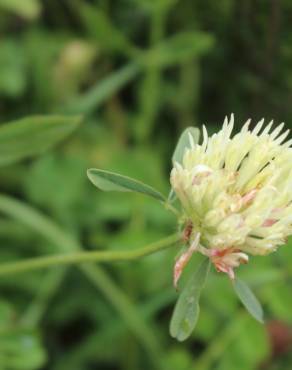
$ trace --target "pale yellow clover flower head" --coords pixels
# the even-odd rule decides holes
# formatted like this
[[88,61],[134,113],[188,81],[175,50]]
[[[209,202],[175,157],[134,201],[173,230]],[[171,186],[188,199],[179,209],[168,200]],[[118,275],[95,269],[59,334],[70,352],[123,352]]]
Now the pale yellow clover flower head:
[[285,244],[287,237],[292,234],[292,151],[290,147],[292,140],[284,142],[289,133],[289,129],[283,133],[283,123],[272,130],[273,120],[264,128],[264,120],[259,121],[253,130],[249,130],[250,120],[246,122],[239,133],[231,137],[234,121],[233,114],[229,121],[226,117],[221,131],[209,137],[206,129],[203,125],[203,141],[201,145],[195,144],[190,136],[190,149],[186,150],[181,164],[175,163],[171,173],[171,185],[182,205],[185,223],[185,237],[189,244],[188,250],[180,256],[175,265],[174,282],[176,284],[184,267],[194,251],[198,251],[210,258],[217,270],[228,274],[230,278],[234,279],[234,268],[248,261],[248,254],[255,255],[266,255],[276,250],[278,246]]

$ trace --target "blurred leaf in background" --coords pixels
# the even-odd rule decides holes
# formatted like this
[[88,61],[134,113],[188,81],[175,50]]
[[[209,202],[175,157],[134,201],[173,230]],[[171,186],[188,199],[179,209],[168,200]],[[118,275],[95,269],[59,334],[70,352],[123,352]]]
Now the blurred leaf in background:
[[14,98],[24,93],[28,81],[27,74],[27,61],[24,49],[22,44],[12,39],[7,39],[2,41],[0,45],[0,95],[7,97]]
[[41,367],[45,364],[47,357],[38,334],[36,332],[18,327],[15,322],[15,310],[7,301],[1,300],[0,303],[0,313],[1,317],[0,328],[0,361],[2,369],[37,369]]
[[[163,208],[156,200],[133,193],[108,193],[99,191],[86,179],[87,168],[105,169],[138,179],[165,194],[169,192],[169,173],[173,151],[180,134],[188,127],[206,125],[210,133],[217,131],[225,115],[235,112],[235,131],[250,117],[256,122],[263,116],[285,122],[291,128],[292,34],[290,15],[292,10],[291,1],[267,1],[157,0],[0,0],[0,103],[1,119],[0,132],[0,200],[6,197],[31,216],[42,215],[40,224],[30,217],[11,217],[11,206],[0,214],[0,261],[15,261],[51,253],[70,253],[79,243],[86,251],[136,249],[176,231],[176,217]],[[86,274],[80,267],[56,268],[0,279],[0,368],[4,370],[68,370],[110,369],[121,370],[152,369],[253,370],[262,368],[266,370],[291,369],[291,306],[291,241],[276,254],[265,258],[255,258],[246,266],[240,267],[239,277],[249,285],[264,306],[266,325],[259,324],[245,313],[228,280],[212,270],[200,299],[201,317],[189,340],[180,345],[169,336],[169,322],[177,296],[172,286],[172,265],[180,246],[131,263],[98,266]],[[195,254],[181,282],[187,281],[200,261]],[[43,221],[62,243],[39,232]],[[80,126],[79,115],[85,116]]]
[[2,9],[28,19],[34,19],[40,14],[41,10],[41,1],[39,0],[27,0],[23,1],[15,0],[0,0],[0,9]]
[[78,126],[81,121],[81,117],[43,116],[37,116],[33,117],[30,117],[4,125],[0,126],[0,166],[10,164],[37,154],[42,153],[63,139],[73,131]]

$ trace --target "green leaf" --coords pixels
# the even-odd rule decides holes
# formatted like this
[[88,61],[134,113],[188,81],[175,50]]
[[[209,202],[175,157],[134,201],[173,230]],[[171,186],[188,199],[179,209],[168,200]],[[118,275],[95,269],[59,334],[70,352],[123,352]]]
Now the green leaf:
[[144,64],[148,67],[157,67],[164,68],[178,64],[199,56],[207,52],[212,47],[214,39],[209,34],[201,32],[181,32],[171,37],[167,40],[162,42],[143,55],[141,59],[142,64]]
[[0,65],[0,91],[1,95],[10,97],[15,98],[21,95],[25,90],[28,78],[27,68],[27,58],[25,54],[25,50],[22,43],[11,38],[7,38],[1,42]]
[[150,13],[157,12],[166,12],[166,11],[171,9],[178,1],[179,0],[156,0],[152,1],[146,0],[131,0],[136,3],[134,5],[140,7],[143,12],[152,12]]
[[262,306],[249,287],[246,283],[241,280],[237,279],[236,279],[233,284],[236,293],[242,303],[250,314],[258,321],[262,323],[264,322]]
[[0,356],[1,360],[3,359],[5,364],[4,369],[24,370],[36,370],[44,366],[46,361],[47,357],[45,350],[38,336],[34,332],[30,330],[10,328],[12,329],[4,332],[0,332]]
[[[179,139],[172,157],[172,162],[174,163],[175,162],[182,163],[183,157],[186,150],[187,149],[191,147],[190,139],[191,137],[196,145],[199,142],[200,132],[198,128],[193,127],[189,127],[184,130]],[[171,189],[169,194],[168,197],[168,202],[171,203],[177,198],[173,189]]]
[[199,140],[200,134],[200,132],[198,128],[193,127],[189,127],[185,129],[181,135],[177,144],[173,155],[172,158],[173,163],[175,162],[182,163],[183,157],[186,150],[186,149],[191,148],[190,138],[192,138],[195,144],[197,144]]
[[39,0],[21,0],[23,1],[17,0],[0,0],[0,8],[2,8],[8,11],[10,11],[18,15],[28,19],[33,19],[37,17],[40,13],[41,9],[41,5]]
[[6,328],[10,324],[13,319],[14,315],[14,313],[12,305],[8,302],[1,299],[0,302],[0,332]]
[[98,169],[89,169],[87,172],[87,176],[92,183],[101,190],[106,191],[136,192],[142,193],[150,196],[160,201],[165,201],[165,197],[159,192],[152,187],[132,178],[111,172]]
[[62,140],[68,135],[81,123],[81,117],[59,116],[33,116],[9,123],[0,126],[0,166],[10,164],[43,152]]
[[83,21],[84,26],[90,36],[96,40],[99,46],[105,49],[110,51],[114,51],[118,50],[126,54],[134,49],[119,25],[115,25],[112,17],[111,17],[99,7],[99,8],[93,5],[90,5],[85,3],[81,3],[79,7],[81,17]]
[[111,73],[107,76],[102,79],[92,86],[89,90],[78,96],[69,103],[64,107],[60,110],[67,113],[88,114],[97,109],[107,100],[112,96],[116,94],[123,87],[128,83],[134,79],[140,71],[140,67],[135,63],[130,63],[125,66]]
[[201,291],[204,285],[210,269],[210,259],[205,259],[198,268],[188,281],[181,294],[176,304],[171,321],[170,326],[170,332],[171,336],[175,338],[179,341],[183,341],[189,337],[194,329],[196,325],[198,319],[199,313],[199,300]]

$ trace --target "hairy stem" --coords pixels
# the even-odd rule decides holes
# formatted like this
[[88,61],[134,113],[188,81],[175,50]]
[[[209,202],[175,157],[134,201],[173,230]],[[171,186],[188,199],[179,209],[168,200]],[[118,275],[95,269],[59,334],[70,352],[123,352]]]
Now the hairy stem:
[[137,259],[160,251],[170,247],[180,240],[180,236],[176,233],[157,242],[152,243],[140,249],[127,251],[96,251],[90,252],[84,251],[69,253],[71,254],[65,253],[41,257],[36,257],[20,261],[4,263],[0,264],[0,276],[24,272],[46,268],[59,265],[69,265],[78,264],[86,262],[101,262],[124,261],[129,261]]

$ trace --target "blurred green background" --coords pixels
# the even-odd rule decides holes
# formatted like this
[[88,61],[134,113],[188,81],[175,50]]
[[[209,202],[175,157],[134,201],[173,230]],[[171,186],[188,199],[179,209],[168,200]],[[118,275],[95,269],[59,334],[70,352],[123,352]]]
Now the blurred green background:
[[[206,124],[210,132],[219,129],[226,114],[235,113],[237,129],[250,117],[256,122],[263,117],[291,125],[292,100],[292,2],[288,0],[220,0],[22,0],[0,0],[0,103],[1,123],[35,114],[80,114],[84,116],[82,124],[68,139],[40,156],[0,169],[1,191],[27,204],[37,212],[46,215],[45,226],[38,224],[31,213],[25,222],[0,214],[0,261],[12,261],[50,253],[69,252],[76,247],[72,238],[88,250],[118,250],[138,248],[176,231],[176,219],[155,201],[136,194],[101,193],[86,178],[86,168],[97,167],[119,172],[146,181],[167,195],[172,153],[180,133],[186,126]],[[0,370],[7,370],[135,370],[139,369],[190,370],[284,370],[292,368],[292,287],[292,252],[291,247],[282,247],[276,255],[252,258],[249,264],[239,269],[239,274],[252,286],[265,308],[267,325],[261,325],[248,316],[236,298],[226,277],[216,273],[212,274],[202,296],[200,321],[191,339],[181,344],[169,337],[168,325],[177,295],[172,286],[173,261],[178,249],[156,254],[138,261],[120,264],[57,268],[0,279]]]

